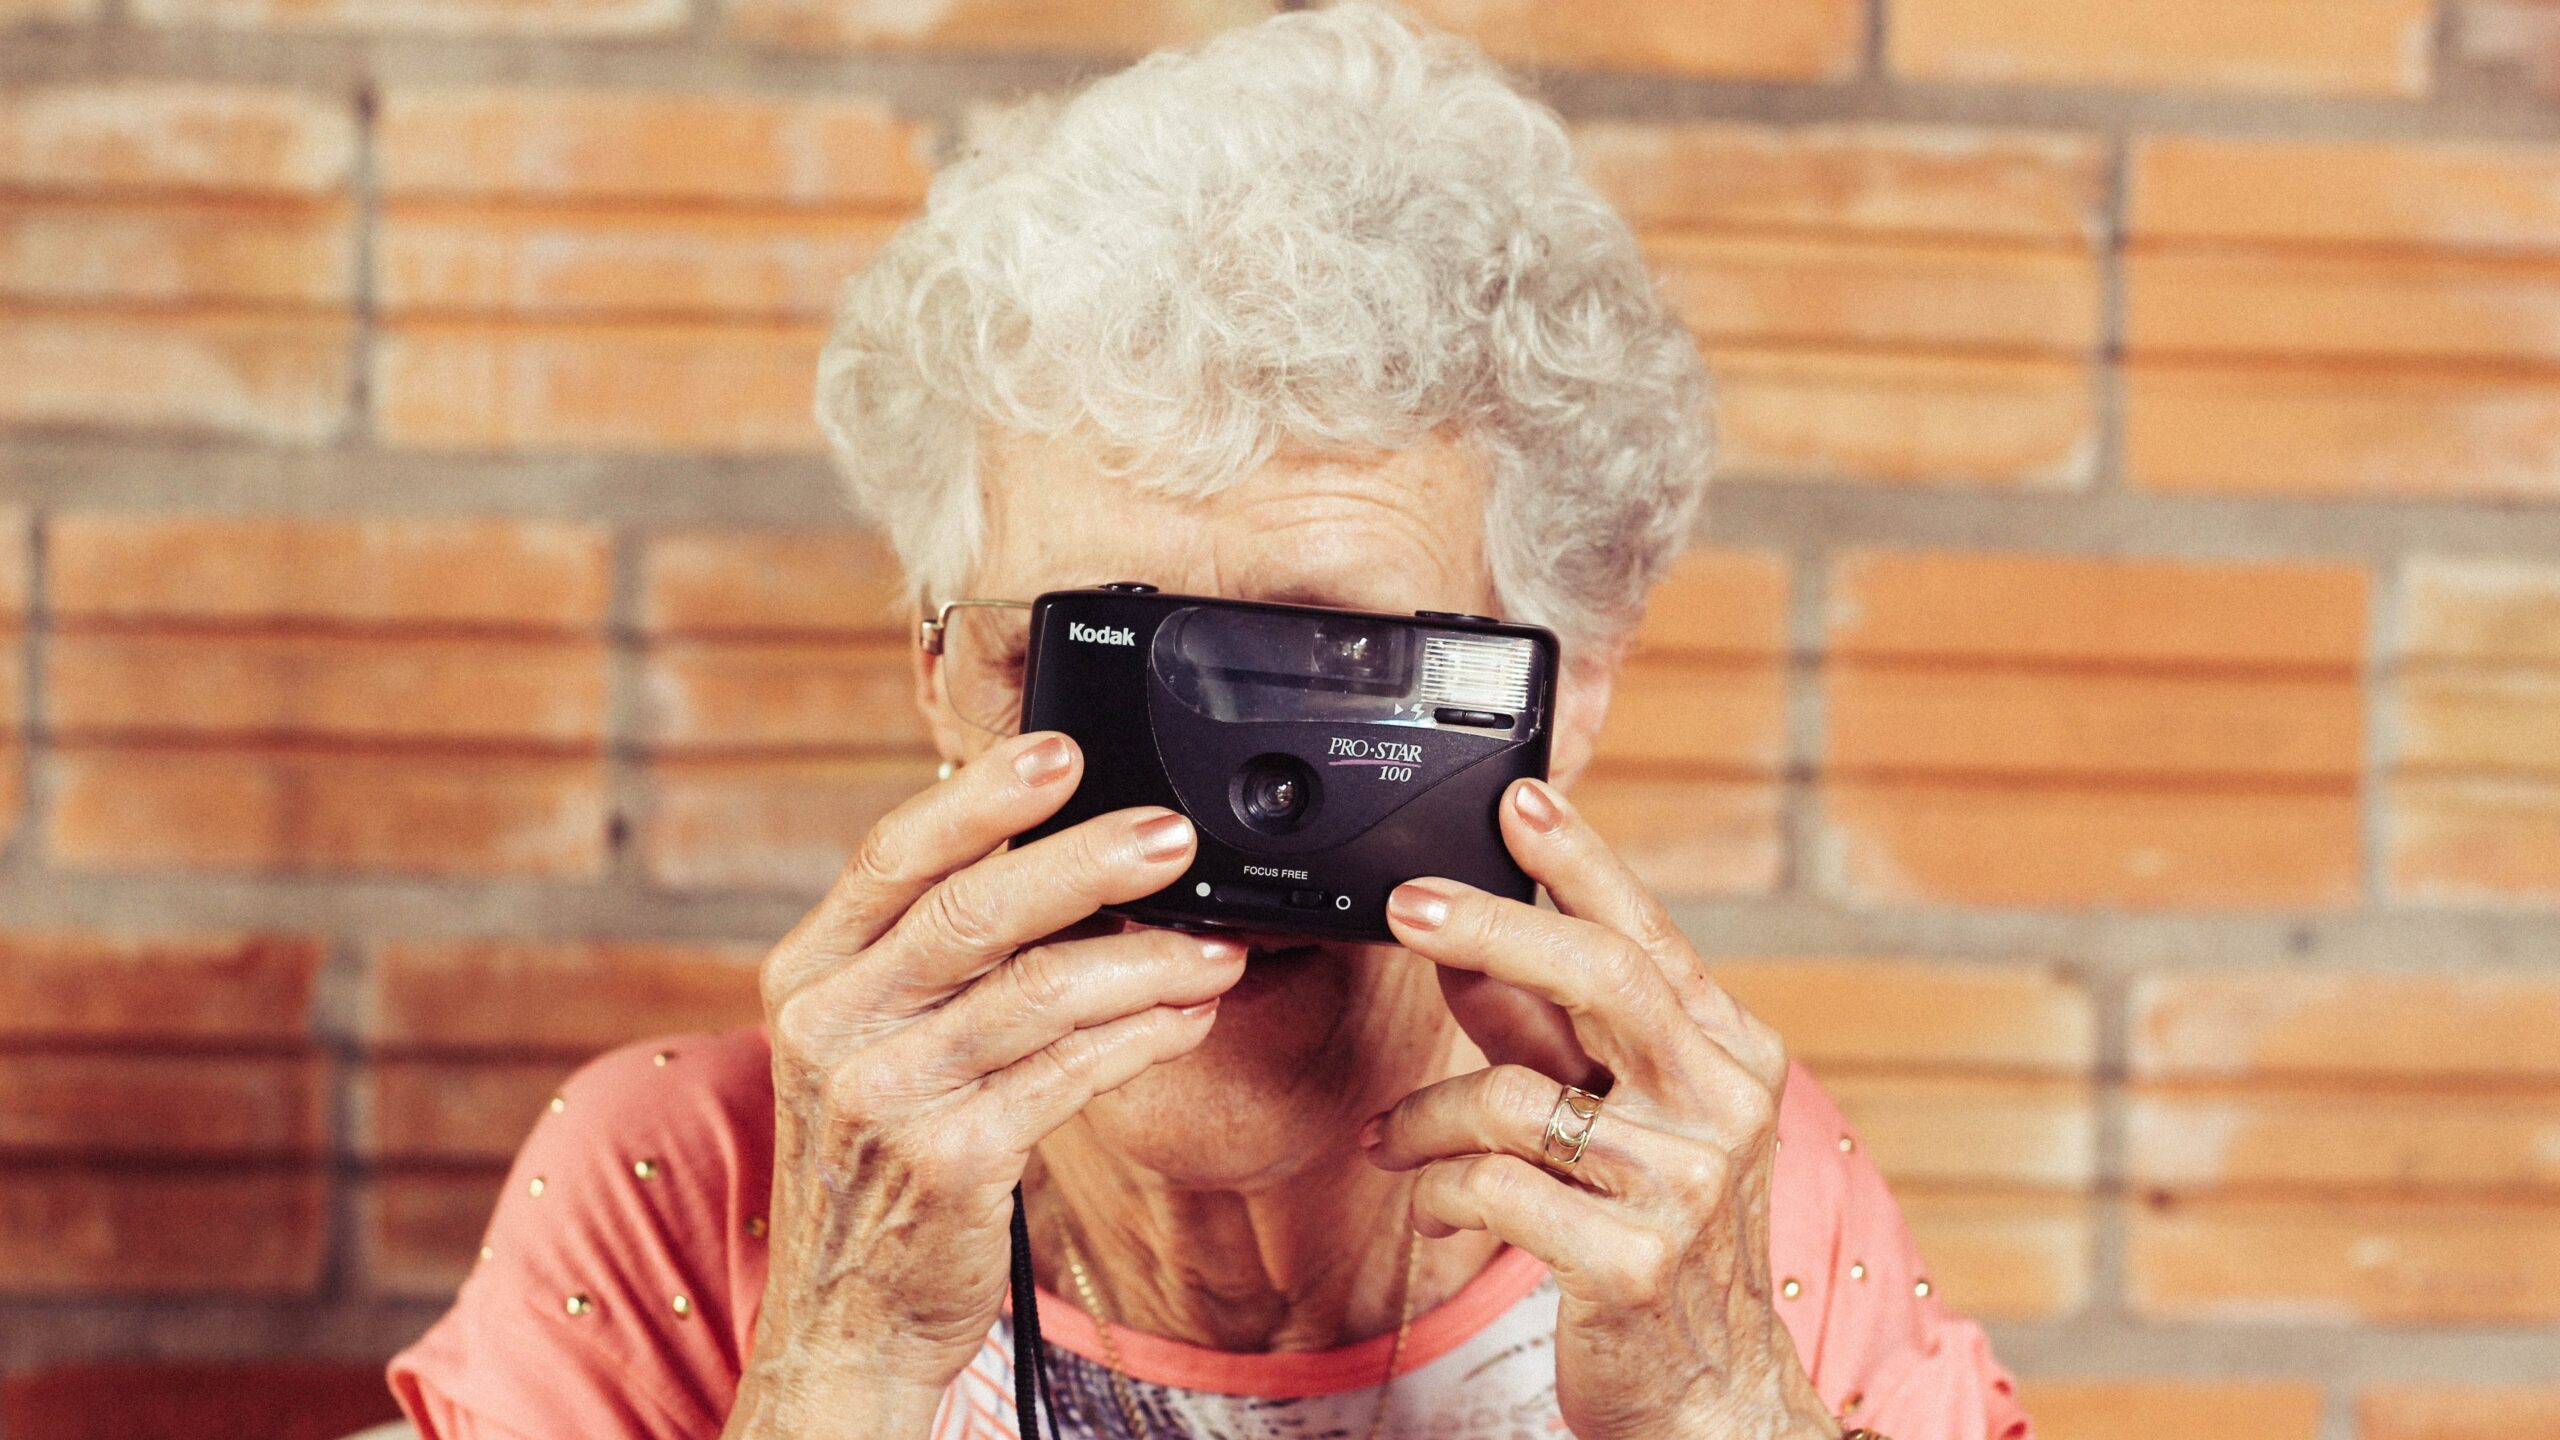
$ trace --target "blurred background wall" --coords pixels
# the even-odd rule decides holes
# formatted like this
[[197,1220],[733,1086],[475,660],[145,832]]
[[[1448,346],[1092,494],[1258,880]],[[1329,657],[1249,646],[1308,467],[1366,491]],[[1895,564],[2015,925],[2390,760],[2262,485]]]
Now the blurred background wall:
[[[1431,0],[1421,10],[1529,70],[1635,224],[1721,378],[1726,465],[1699,547],[1661,598],[1585,800],[1667,893],[1721,972],[1832,1084],[1897,1185],[1946,1295],[1988,1318],[2056,1439],[2477,1440],[2560,1433],[2560,2],[2545,0]],[[469,1264],[501,1164],[566,1069],[622,1038],[750,1021],[752,968],[875,813],[928,775],[883,558],[834,497],[806,411],[832,290],[916,204],[952,119],[977,100],[1063,82],[1266,12],[1245,0],[0,0],[0,1276],[0,1422],[9,1437],[324,1434],[387,1408],[370,1367],[430,1321]]]

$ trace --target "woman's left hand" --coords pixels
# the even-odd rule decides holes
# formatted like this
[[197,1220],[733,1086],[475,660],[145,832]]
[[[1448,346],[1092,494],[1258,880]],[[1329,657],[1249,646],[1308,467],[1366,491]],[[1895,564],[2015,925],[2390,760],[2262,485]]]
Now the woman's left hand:
[[[1378,1117],[1362,1134],[1373,1164],[1418,1171],[1411,1222],[1426,1236],[1482,1228],[1548,1262],[1562,1291],[1555,1366],[1561,1417],[1580,1440],[1715,1436],[1767,1440],[1839,1436],[1773,1306],[1769,1223],[1779,1104],[1788,1066],[1781,1039],[1719,987],[1656,900],[1570,806],[1542,782],[1520,781],[1505,796],[1500,819],[1511,854],[1553,897],[1555,913],[1443,879],[1414,880],[1390,897],[1390,925],[1407,949],[1444,967],[1454,1012],[1495,1064],[1421,1089]],[[1612,1078],[1579,1160],[1561,1173],[1540,1160],[1548,1123],[1566,1078],[1599,1090],[1593,1062]]]

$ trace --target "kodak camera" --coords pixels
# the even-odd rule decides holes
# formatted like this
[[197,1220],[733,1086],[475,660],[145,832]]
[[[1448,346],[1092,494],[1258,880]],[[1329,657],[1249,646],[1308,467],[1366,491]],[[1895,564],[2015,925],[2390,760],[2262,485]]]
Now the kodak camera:
[[1512,860],[1497,828],[1498,802],[1513,779],[1547,775],[1559,650],[1551,631],[1474,616],[1423,611],[1407,616],[1163,594],[1141,583],[1046,593],[1034,603],[1025,675],[1023,729],[1068,733],[1084,750],[1086,772],[1074,798],[1025,842],[1115,809],[1157,804],[1190,816],[1199,835],[1195,863],[1174,885],[1113,911],[1148,924],[1290,933],[1325,939],[1389,941],[1384,904],[1393,887],[1419,875],[1441,875],[1526,901],[1534,885]]

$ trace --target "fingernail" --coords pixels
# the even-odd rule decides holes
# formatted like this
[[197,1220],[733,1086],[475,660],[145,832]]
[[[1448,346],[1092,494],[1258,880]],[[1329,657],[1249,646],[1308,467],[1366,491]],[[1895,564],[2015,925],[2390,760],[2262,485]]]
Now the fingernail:
[[1065,774],[1072,764],[1072,753],[1065,737],[1052,735],[1017,755],[1012,763],[1023,784],[1036,787],[1047,784]]
[[1203,937],[1199,942],[1203,958],[1216,964],[1231,964],[1243,962],[1247,956],[1247,946],[1231,939]]
[[1209,1015],[1216,1011],[1220,1002],[1218,998],[1212,999],[1181,1007],[1179,1013],[1187,1017],[1196,1018]]
[[1562,826],[1564,815],[1556,800],[1544,784],[1533,779],[1524,782],[1516,789],[1514,801],[1515,809],[1534,830],[1542,834],[1553,834]]
[[1434,930],[1445,924],[1450,912],[1450,899],[1445,893],[1421,881],[1412,881],[1398,887],[1390,896],[1388,911],[1391,917],[1417,929]]
[[1168,813],[1140,823],[1135,832],[1142,856],[1149,861],[1167,860],[1185,853],[1192,844],[1192,823],[1179,813]]
[[1384,1113],[1372,1117],[1363,1125],[1358,1133],[1358,1143],[1365,1149],[1374,1149],[1382,1140]]

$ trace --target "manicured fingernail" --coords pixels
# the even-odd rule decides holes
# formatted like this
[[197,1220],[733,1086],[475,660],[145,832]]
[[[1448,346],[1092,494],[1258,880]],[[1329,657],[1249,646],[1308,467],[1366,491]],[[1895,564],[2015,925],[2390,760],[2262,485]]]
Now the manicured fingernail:
[[1184,854],[1192,844],[1193,829],[1190,821],[1179,813],[1168,813],[1140,823],[1135,832],[1142,856],[1149,861],[1162,861]]
[[1392,891],[1387,909],[1391,917],[1417,929],[1434,930],[1445,924],[1450,914],[1450,900],[1447,894],[1423,881],[1411,881]]
[[1217,997],[1191,1005],[1180,1007],[1180,1013],[1188,1017],[1197,1018],[1213,1014],[1221,1003]]
[[1218,964],[1242,963],[1247,957],[1247,946],[1234,940],[1224,938],[1202,937],[1199,942],[1202,955],[1207,961]]
[[1562,826],[1564,817],[1561,807],[1546,786],[1534,779],[1525,781],[1517,787],[1514,799],[1515,809],[1534,830],[1542,834],[1553,834]]
[[1358,1142],[1365,1149],[1373,1149],[1381,1142],[1383,1131],[1383,1122],[1385,1117],[1383,1113],[1371,1117],[1358,1131]]
[[1072,755],[1067,739],[1052,735],[1017,755],[1012,763],[1023,784],[1036,787],[1044,785],[1064,775],[1072,765]]

